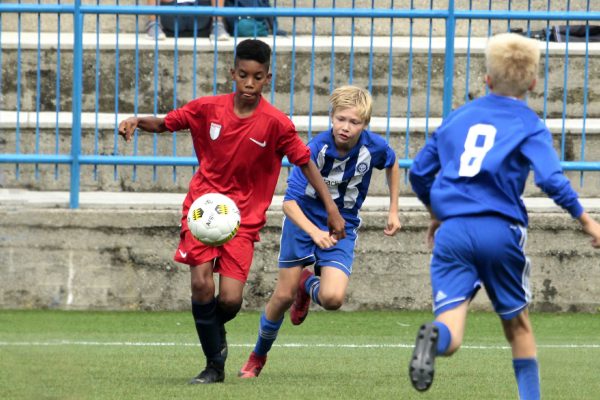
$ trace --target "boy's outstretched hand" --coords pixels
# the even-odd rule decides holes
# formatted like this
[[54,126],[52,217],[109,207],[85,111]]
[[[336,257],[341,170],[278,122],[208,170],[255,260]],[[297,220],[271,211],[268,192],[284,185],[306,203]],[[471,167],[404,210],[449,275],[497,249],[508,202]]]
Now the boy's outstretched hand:
[[133,136],[136,128],[148,132],[154,132],[159,133],[164,132],[168,129],[165,125],[165,119],[161,117],[148,116],[144,117],[131,117],[124,120],[119,124],[118,132],[128,143]]
[[583,231],[592,237],[592,241],[591,242],[592,246],[596,248],[600,248],[600,224],[592,218],[585,211],[579,219],[582,225]]
[[388,217],[388,219],[386,227],[384,230],[384,234],[387,236],[394,236],[397,232],[397,231],[401,229],[401,224],[398,216],[397,213],[390,213]]
[[131,117],[124,120],[119,124],[118,131],[119,135],[121,136],[128,142],[130,141],[138,125],[139,121],[137,117]]

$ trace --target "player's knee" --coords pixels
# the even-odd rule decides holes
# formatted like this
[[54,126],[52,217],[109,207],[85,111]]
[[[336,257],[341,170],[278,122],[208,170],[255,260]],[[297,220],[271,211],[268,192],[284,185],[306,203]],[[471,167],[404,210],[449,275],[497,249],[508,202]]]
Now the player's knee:
[[192,297],[196,298],[213,297],[215,288],[213,278],[207,279],[203,276],[196,276],[192,278],[191,283],[191,287]]
[[220,308],[224,310],[230,314],[237,314],[241,308],[242,304],[242,299],[236,296],[227,296],[219,293],[218,299],[218,303]]
[[294,301],[296,294],[291,290],[277,290],[273,295],[272,300],[277,304],[277,308],[282,308],[286,310],[290,308]]
[[520,339],[518,338],[527,337],[533,335],[532,327],[527,316],[521,315],[509,320],[503,320],[502,322],[505,336],[508,342],[512,343]]
[[521,340],[524,338],[526,339],[534,334],[529,327],[520,326],[516,326],[511,329],[505,329],[504,333],[506,338],[509,343],[514,343]]
[[343,304],[343,300],[344,300],[343,296],[333,293],[327,293],[319,292],[319,300],[323,308],[327,310],[338,310]]

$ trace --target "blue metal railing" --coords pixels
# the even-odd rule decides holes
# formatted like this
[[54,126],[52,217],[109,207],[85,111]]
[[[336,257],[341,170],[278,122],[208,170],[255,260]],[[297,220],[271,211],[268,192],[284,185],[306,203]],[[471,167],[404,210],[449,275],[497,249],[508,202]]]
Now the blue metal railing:
[[[278,69],[278,36],[272,38],[273,57],[272,62],[273,75],[284,81],[290,78],[289,117],[299,116],[295,87],[298,72],[296,68],[298,18],[310,19],[310,72],[301,76],[308,81],[308,133],[310,138],[314,127],[314,95],[317,89],[315,72],[317,59],[316,40],[317,36],[316,21],[320,18],[331,18],[331,45],[329,60],[329,91],[344,77],[337,67],[336,21],[346,19],[350,21],[347,83],[357,83],[361,77],[356,70],[357,44],[356,25],[359,20],[370,21],[368,52],[367,87],[373,92],[375,78],[374,67],[377,62],[388,67],[384,82],[386,96],[384,133],[388,141],[395,140],[392,130],[392,114],[401,109],[393,101],[394,60],[399,54],[394,45],[395,29],[404,29],[408,20],[409,41],[405,115],[404,158],[398,161],[401,168],[409,168],[411,164],[410,133],[414,128],[414,51],[413,24],[415,20],[429,21],[424,121],[425,138],[429,133],[432,108],[431,100],[433,60],[433,22],[444,22],[443,81],[441,113],[442,117],[452,110],[457,92],[454,78],[456,65],[455,32],[460,21],[468,22],[466,64],[465,101],[469,101],[471,62],[471,21],[488,21],[488,36],[492,31],[492,21],[507,21],[506,31],[513,27],[510,21],[527,21],[527,32],[531,31],[531,21],[543,21],[548,28],[551,21],[582,21],[589,25],[589,21],[600,21],[600,12],[591,12],[589,0],[585,11],[570,11],[570,0],[565,11],[551,11],[550,0],[545,11],[531,11],[531,0],[527,4],[527,10],[515,10],[509,0],[507,11],[492,10],[492,1],[485,10],[473,9],[471,1],[468,10],[455,9],[454,0],[448,0],[447,8],[436,9],[432,0],[429,9],[415,9],[411,0],[410,9],[395,9],[393,0],[388,8],[377,8],[375,0],[371,0],[371,8],[356,8],[354,0],[349,8],[338,8],[335,0],[331,0],[331,8],[316,8],[316,0],[312,1],[313,8],[296,7],[296,0],[291,7],[258,8],[235,8],[156,6],[102,5],[82,5],[80,0],[74,0],[74,4],[42,4],[37,0],[35,4],[0,4],[0,45],[4,38],[2,31],[3,13],[17,15],[16,114],[15,153],[0,154],[0,163],[15,164],[15,174],[18,180],[21,164],[35,164],[35,176],[38,177],[38,164],[54,164],[57,179],[60,165],[70,166],[71,207],[78,208],[82,166],[92,166],[96,178],[98,165],[114,166],[114,179],[118,176],[117,166],[133,165],[133,180],[136,180],[137,166],[153,166],[153,179],[157,179],[158,167],[172,167],[173,180],[177,179],[177,167],[198,165],[195,155],[184,156],[177,154],[177,136],[174,132],[170,138],[171,155],[159,155],[160,135],[152,134],[152,155],[138,154],[138,135],[134,136],[133,155],[121,155],[116,127],[121,106],[120,95],[121,86],[126,85],[120,78],[120,15],[135,16],[135,28],[139,32],[139,15],[191,15],[197,17],[210,16],[236,17],[240,16],[273,17],[277,28],[277,18],[290,17],[292,23],[290,76],[282,76]],[[40,154],[41,66],[41,14],[55,14],[57,18],[55,102],[55,137],[54,154]],[[22,85],[22,72],[21,14],[38,14],[36,87],[35,94],[35,144],[33,153],[25,153],[21,147]],[[100,26],[100,16],[114,16],[116,29],[114,50],[115,64],[114,86],[113,135],[111,154],[101,154],[100,133],[102,77]],[[92,17],[96,20],[94,75],[95,96],[92,108],[95,115],[92,154],[84,154],[82,150],[82,132],[84,57],[83,38],[85,17]],[[61,16],[73,17],[71,116],[71,145],[69,154],[61,154],[59,124],[60,111],[66,108],[61,77],[62,61]],[[584,89],[580,157],[580,161],[566,161],[567,90],[563,90],[560,154],[564,170],[587,171],[600,171],[600,162],[585,161],[588,96]],[[151,113],[159,115],[160,67],[161,44],[153,43],[151,91],[154,100]],[[180,63],[179,37],[175,35],[172,62],[173,101],[169,108],[177,107],[182,96],[178,88]],[[387,51],[383,58],[374,51],[375,21],[389,19],[389,42],[384,46]],[[140,112],[140,44],[136,35],[135,46],[133,114]],[[218,93],[219,60],[223,58],[217,41],[212,49],[212,93]],[[192,99],[197,96],[198,43],[194,35],[192,54]],[[563,81],[565,89],[569,82],[569,43],[565,47]],[[589,81],[589,44],[585,43],[584,88]],[[548,82],[544,80],[543,119],[547,118]],[[546,77],[549,73],[549,47],[547,39],[544,65]],[[271,86],[270,101],[276,103],[276,83]],[[0,90],[5,87],[6,78],[0,69]],[[0,68],[4,58],[0,47]]]
[[83,14],[81,13],[80,0],[75,0],[75,6],[73,16],[73,25],[74,29],[73,36],[73,61],[72,106],[72,129],[71,152],[71,165],[70,186],[71,190],[70,199],[70,204],[72,208],[77,208],[79,204],[81,148],[81,118],[82,106],[81,102],[82,84],[83,79],[82,75],[83,67],[82,63],[83,55]]

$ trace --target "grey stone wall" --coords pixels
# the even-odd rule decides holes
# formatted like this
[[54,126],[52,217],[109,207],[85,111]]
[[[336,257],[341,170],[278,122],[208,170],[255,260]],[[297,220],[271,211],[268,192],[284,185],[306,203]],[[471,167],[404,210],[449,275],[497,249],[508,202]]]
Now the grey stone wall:
[[[174,209],[96,209],[74,210],[42,208],[1,207],[0,215],[0,308],[44,308],[122,310],[182,310],[188,308],[190,291],[187,267],[171,261],[178,239],[179,211]],[[378,211],[363,212],[364,224],[360,232],[354,269],[344,310],[384,309],[427,310],[431,307],[428,267],[430,252],[423,242],[428,220],[422,209],[402,209],[401,214],[402,230],[395,238],[383,237],[382,228],[386,214]],[[576,222],[563,212],[532,212],[527,252],[533,264],[531,280],[534,310],[596,312],[600,310],[600,253],[592,248]],[[244,308],[261,309],[274,288],[277,271],[276,263],[281,215],[279,210],[269,211],[269,221],[262,233],[262,241],[257,244],[249,281],[246,286]],[[482,292],[473,304],[476,309],[490,309],[486,296]]]

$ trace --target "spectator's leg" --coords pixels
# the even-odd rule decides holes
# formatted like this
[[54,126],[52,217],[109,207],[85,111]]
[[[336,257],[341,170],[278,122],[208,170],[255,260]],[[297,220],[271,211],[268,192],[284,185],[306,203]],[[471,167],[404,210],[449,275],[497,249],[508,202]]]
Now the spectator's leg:
[[[225,0],[211,0],[211,3],[213,7],[220,7],[220,8],[224,7]],[[224,23],[222,15],[217,17],[215,17],[215,22],[219,22]]]
[[[163,40],[167,37],[166,36],[156,15],[149,15],[145,25],[143,29],[144,34],[150,39]],[[154,6],[158,4],[158,0],[146,0],[146,5],[150,6]]]
[[[230,38],[230,37],[225,28],[223,16],[218,16],[214,18],[214,19],[210,34],[210,40],[226,40]],[[224,7],[225,0],[211,0],[211,5],[214,7]]]

